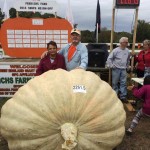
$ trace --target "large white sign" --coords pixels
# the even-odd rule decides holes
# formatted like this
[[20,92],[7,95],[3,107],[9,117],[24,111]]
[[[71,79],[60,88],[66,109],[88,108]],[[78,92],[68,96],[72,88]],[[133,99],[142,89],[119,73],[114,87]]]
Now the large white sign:
[[57,1],[52,0],[54,1],[50,0],[15,0],[14,3],[14,8],[18,11],[30,11],[37,12],[52,13],[57,12],[57,8],[58,6],[56,2]]
[[37,66],[38,62],[39,61],[32,63],[33,62],[26,64],[28,63],[16,64],[1,64],[0,67],[0,97],[12,97],[18,89],[26,83],[35,76]]

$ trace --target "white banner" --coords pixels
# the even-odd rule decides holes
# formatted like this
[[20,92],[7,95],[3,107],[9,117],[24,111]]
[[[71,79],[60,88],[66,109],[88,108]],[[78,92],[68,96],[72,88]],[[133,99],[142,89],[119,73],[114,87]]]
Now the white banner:
[[40,12],[49,13],[53,13],[57,12],[57,8],[58,6],[56,2],[57,1],[45,0],[14,0],[14,8],[18,11],[25,11]]
[[1,64],[0,67],[0,97],[12,97],[19,88],[25,84],[31,79],[35,76],[37,66],[37,62],[34,64],[24,64],[20,65],[16,64],[9,65],[11,64]]

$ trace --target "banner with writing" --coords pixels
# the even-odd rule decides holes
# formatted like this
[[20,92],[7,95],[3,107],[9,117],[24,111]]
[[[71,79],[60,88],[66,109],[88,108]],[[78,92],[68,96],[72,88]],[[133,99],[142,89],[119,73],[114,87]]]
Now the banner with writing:
[[4,64],[0,65],[0,97],[12,97],[19,88],[25,84],[31,79],[34,78],[36,71],[37,65],[36,63],[34,64],[20,64],[22,65],[14,64]]
[[58,6],[57,2],[53,0],[43,0],[45,1],[41,0],[15,0],[14,3],[14,8],[18,11],[27,11],[40,12],[49,13],[53,13],[57,12]]

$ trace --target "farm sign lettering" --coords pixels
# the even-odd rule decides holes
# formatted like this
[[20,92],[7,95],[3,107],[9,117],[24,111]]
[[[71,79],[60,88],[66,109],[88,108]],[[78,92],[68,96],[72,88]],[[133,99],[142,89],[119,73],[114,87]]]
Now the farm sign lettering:
[[34,78],[36,71],[37,66],[37,62],[33,64],[24,64],[20,65],[16,64],[12,65],[13,64],[4,64],[0,65],[0,73],[1,71],[0,78],[0,97],[12,97],[19,88],[25,84],[31,79]]
[[14,77],[1,77],[0,80],[0,84],[11,84],[15,83],[20,84],[24,84],[28,82],[32,77],[18,77],[12,78]]

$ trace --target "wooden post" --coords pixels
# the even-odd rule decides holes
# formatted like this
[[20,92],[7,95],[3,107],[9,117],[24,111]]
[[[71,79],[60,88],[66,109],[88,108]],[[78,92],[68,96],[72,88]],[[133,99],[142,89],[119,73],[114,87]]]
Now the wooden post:
[[113,49],[113,41],[114,33],[114,29],[115,15],[115,8],[113,8],[112,17],[112,23],[111,36],[110,49],[110,53]]
[[16,16],[18,19],[19,15],[18,11],[16,11],[16,12]]
[[[134,53],[135,49],[136,37],[137,28],[138,20],[138,8],[136,8],[135,21],[134,28],[133,41],[132,49],[132,53]],[[134,58],[135,57],[132,57],[131,62],[131,69],[130,78],[132,78],[133,74]]]
[[57,12],[55,12],[55,18],[57,18]]
[[[114,29],[115,15],[115,7],[113,6],[112,19],[112,23],[111,36],[110,49],[110,54],[113,49],[113,41],[114,33]],[[109,69],[109,83],[111,86],[111,69]]]

